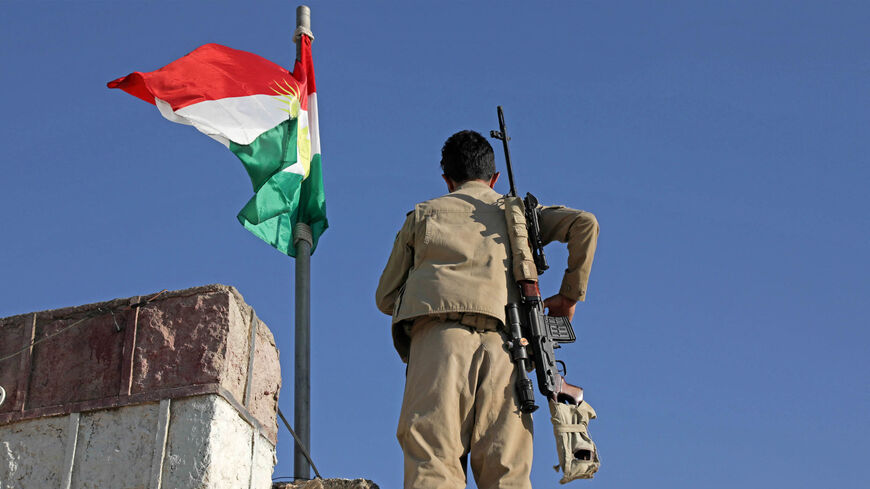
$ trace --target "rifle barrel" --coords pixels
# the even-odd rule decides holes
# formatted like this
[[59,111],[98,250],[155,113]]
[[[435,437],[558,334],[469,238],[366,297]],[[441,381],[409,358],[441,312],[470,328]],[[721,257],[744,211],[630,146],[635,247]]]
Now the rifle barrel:
[[502,106],[497,106],[497,110],[499,123],[499,132],[497,136],[493,135],[495,137],[502,140],[505,156],[506,166],[508,174],[510,186],[510,190],[509,195],[515,197],[516,193],[512,169],[511,160],[508,142],[510,138],[507,133]]

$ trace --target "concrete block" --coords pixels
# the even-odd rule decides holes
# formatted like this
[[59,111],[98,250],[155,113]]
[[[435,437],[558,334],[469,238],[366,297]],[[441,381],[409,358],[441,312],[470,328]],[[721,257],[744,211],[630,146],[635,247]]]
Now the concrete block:
[[67,421],[67,417],[56,417],[44,419],[24,421],[13,425],[0,426],[0,488],[5,489],[38,488],[51,488],[60,487],[64,461]]
[[[169,436],[166,449],[166,461],[163,468],[163,487],[177,489],[233,489],[237,488],[268,489],[271,484],[271,476],[275,458],[275,449],[268,440],[257,434],[238,414],[232,406],[219,396],[201,396],[173,402],[171,411]],[[254,451],[254,435],[258,436],[258,447]]]
[[[133,379],[132,393],[141,393],[159,389],[174,388],[200,384],[219,383],[223,372],[230,326],[248,328],[242,324],[230,323],[228,313],[230,297],[227,293],[208,293],[170,297],[159,302],[159,306],[140,308]],[[228,384],[244,383],[243,379],[226,379]]]
[[[26,407],[31,409],[64,404],[77,401],[86,401],[103,398],[110,394],[117,395],[121,372],[118,367],[121,361],[124,335],[116,330],[111,313],[86,320],[72,329],[35,345],[33,349],[32,372]],[[37,320],[35,340],[39,340],[53,335],[61,329],[82,318],[82,313],[55,319]],[[126,325],[125,314],[119,312],[116,316],[119,325]]]
[[158,404],[151,403],[142,405],[83,413],[80,418],[72,475],[71,489],[91,489],[148,487],[158,416]]

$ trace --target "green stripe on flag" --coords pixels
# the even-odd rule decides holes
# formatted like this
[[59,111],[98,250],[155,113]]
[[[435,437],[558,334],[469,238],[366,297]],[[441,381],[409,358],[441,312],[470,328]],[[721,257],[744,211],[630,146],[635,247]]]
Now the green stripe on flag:
[[322,179],[322,172],[319,154],[313,156],[308,177],[303,180],[302,174],[281,171],[296,163],[297,119],[284,122],[264,133],[249,145],[239,145],[230,141],[230,149],[243,163],[251,179],[255,194],[242,209],[237,217],[240,223],[255,235],[285,254],[295,257],[295,248],[293,244],[293,229],[298,221],[308,223],[312,230],[313,242],[311,253],[315,250],[319,237],[328,226],[325,214],[325,200]]
[[325,195],[322,176],[321,153],[312,154],[309,175],[301,184],[300,209],[300,214],[305,216],[305,220],[312,229],[313,242],[312,251],[317,244],[320,236],[328,227],[328,221],[326,217],[325,200]]

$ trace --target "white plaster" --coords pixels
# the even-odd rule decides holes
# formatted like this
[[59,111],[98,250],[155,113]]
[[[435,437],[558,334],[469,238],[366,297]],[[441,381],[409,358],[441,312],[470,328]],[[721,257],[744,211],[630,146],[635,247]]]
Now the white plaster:
[[[259,474],[251,475],[252,457],[252,439],[253,429],[228,402],[218,396],[199,396],[191,398],[174,401],[171,412],[169,437],[167,443],[167,456],[163,470],[163,487],[178,489],[231,489],[248,488],[252,479],[259,482],[265,477]],[[269,486],[256,486],[270,488],[272,469],[274,465],[274,448],[268,440],[261,438],[254,463],[258,470],[265,468]]]
[[212,451],[213,460],[225,460],[233,462],[222,464],[214,463],[210,465],[208,489],[227,489],[248,488],[250,481],[252,442],[252,427],[238,415],[234,408],[221,398],[215,398],[215,415],[211,421],[212,432],[209,440]]
[[26,421],[0,426],[0,488],[5,489],[36,488],[56,488],[61,486],[61,473],[63,468],[66,431],[69,421],[67,415]]
[[272,485],[272,478],[274,467],[277,462],[275,449],[268,439],[255,432],[254,436],[256,440],[253,453],[251,480],[251,489],[271,489]]
[[149,481],[151,464],[154,447],[154,436],[158,423],[158,404],[150,403],[114,409],[92,411],[81,414],[77,445],[70,489],[139,488],[145,489]]
[[[71,489],[113,488],[154,489],[153,466],[162,466],[160,488],[169,489],[269,489],[275,460],[275,447],[243,419],[232,405],[216,394],[182,399],[153,403],[81,413],[75,432],[77,439],[72,457]],[[68,428],[74,420],[69,416],[26,421],[0,426],[0,489],[43,488],[63,487],[64,449],[69,446]],[[165,456],[160,463],[161,430],[168,430],[165,440]]]

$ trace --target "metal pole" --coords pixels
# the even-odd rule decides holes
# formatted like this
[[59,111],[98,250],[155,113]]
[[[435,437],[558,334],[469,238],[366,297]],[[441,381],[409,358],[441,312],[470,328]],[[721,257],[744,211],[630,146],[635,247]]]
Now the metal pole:
[[[310,227],[306,223],[298,222],[294,229],[294,245],[296,249],[295,270],[295,323],[294,424],[298,439],[294,451],[294,476],[299,479],[310,479],[310,466],[306,457],[305,448],[300,448],[300,444],[310,450],[310,251],[313,241]],[[313,39],[310,28],[310,9],[303,5],[296,8],[297,26],[293,37],[297,45],[296,59],[300,58],[301,45],[300,35],[307,35]]]
[[[296,252],[295,267],[295,325],[294,418],[294,424],[300,443],[310,450],[310,261],[310,251],[312,240],[310,227],[304,223],[297,223],[294,231]],[[294,476],[301,479],[310,479],[309,465],[303,449],[297,444],[294,450]]]
[[297,25],[294,34],[294,41],[296,44],[296,60],[300,59],[301,49],[301,45],[299,42],[299,37],[304,34],[313,40],[314,38],[313,34],[310,28],[310,7],[301,4],[296,10]]

